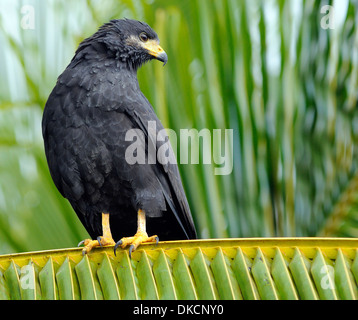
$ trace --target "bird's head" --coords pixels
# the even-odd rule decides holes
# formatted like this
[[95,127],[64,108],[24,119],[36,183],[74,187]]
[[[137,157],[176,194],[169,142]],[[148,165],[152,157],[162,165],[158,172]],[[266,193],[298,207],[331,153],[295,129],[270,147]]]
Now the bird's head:
[[105,45],[109,55],[110,55],[136,69],[146,62],[152,59],[156,59],[166,64],[168,59],[167,55],[164,50],[160,47],[158,37],[154,30],[145,23],[136,20],[126,19],[117,19],[105,24],[91,37],[85,40],[84,42],[101,43]]

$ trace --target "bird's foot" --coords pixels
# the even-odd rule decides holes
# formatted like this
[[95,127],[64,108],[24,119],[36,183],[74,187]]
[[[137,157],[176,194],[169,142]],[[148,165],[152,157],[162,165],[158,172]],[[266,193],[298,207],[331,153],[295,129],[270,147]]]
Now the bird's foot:
[[151,242],[155,242],[157,245],[159,241],[159,237],[157,235],[151,236],[149,237],[147,233],[145,232],[138,232],[132,237],[125,237],[120,240],[115,244],[114,249],[114,253],[116,256],[116,251],[118,247],[124,248],[129,245],[130,245],[129,250],[129,255],[131,258],[131,253],[136,250],[139,245],[143,243]]
[[98,239],[96,240],[86,239],[82,241],[77,246],[84,245],[84,247],[82,251],[82,255],[89,253],[92,249],[92,248],[100,246],[106,246],[115,245],[114,239],[102,236],[100,236],[96,238]]

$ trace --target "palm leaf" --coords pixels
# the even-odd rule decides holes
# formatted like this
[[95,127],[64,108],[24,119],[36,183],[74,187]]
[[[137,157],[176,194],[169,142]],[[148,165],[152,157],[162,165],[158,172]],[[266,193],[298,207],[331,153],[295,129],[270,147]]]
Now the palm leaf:
[[324,236],[353,237],[357,238],[358,235],[357,230],[358,216],[357,218],[358,206],[358,177],[356,174],[349,182],[344,189],[340,194],[337,200],[334,205],[333,210],[329,213],[328,218],[325,223],[324,227],[321,231],[321,235]]
[[127,250],[119,250],[115,257],[112,248],[96,249],[88,255],[82,256],[81,249],[66,249],[25,253],[0,256],[0,299],[88,300],[124,300],[128,299],[153,300],[200,299],[219,300],[298,300],[336,299],[353,300],[358,298],[357,282],[358,278],[358,241],[354,239],[311,238],[294,239],[236,239],[163,242],[158,245],[143,245],[129,257]]

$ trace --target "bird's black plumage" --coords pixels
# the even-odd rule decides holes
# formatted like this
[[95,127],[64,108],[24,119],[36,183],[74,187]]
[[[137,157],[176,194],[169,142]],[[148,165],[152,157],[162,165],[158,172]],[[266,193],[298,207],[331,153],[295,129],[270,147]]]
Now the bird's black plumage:
[[[101,213],[109,213],[112,235],[115,240],[129,234],[134,234],[137,226],[137,210],[142,209],[146,211],[148,233],[157,234],[161,240],[196,238],[196,232],[182,185],[177,165],[170,163],[163,165],[158,161],[154,164],[129,164],[125,159],[125,151],[132,141],[125,141],[126,132],[130,129],[141,129],[147,140],[148,136],[148,121],[155,121],[157,132],[163,128],[152,107],[140,90],[137,78],[137,69],[145,62],[155,58],[150,52],[142,47],[141,42],[149,40],[158,41],[158,36],[147,24],[134,20],[122,19],[112,21],[104,25],[93,35],[80,44],[73,59],[65,70],[59,77],[57,83],[49,97],[44,110],[42,128],[46,155],[51,175],[60,193],[68,199],[81,221],[92,238],[102,235]],[[166,63],[166,53],[160,53],[156,58]],[[157,148],[160,143],[156,142]]]

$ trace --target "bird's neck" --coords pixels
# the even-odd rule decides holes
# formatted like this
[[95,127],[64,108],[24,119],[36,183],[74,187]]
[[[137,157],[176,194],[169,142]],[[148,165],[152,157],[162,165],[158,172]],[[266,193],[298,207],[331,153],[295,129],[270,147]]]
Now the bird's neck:
[[99,65],[104,63],[106,67],[114,68],[122,73],[126,74],[130,74],[136,78],[137,76],[137,71],[140,66],[126,56],[127,55],[121,56],[120,52],[115,52],[109,53],[107,49],[100,43],[91,43],[91,45],[86,45],[85,40],[80,46],[76,52],[76,56],[72,59],[71,64],[76,65],[79,63],[84,63],[92,65]]
[[136,90],[140,90],[138,81],[137,76],[137,69],[132,68],[130,67],[125,63],[116,61],[114,68],[114,72],[118,75],[118,79],[122,81],[128,85],[132,86],[132,89]]

